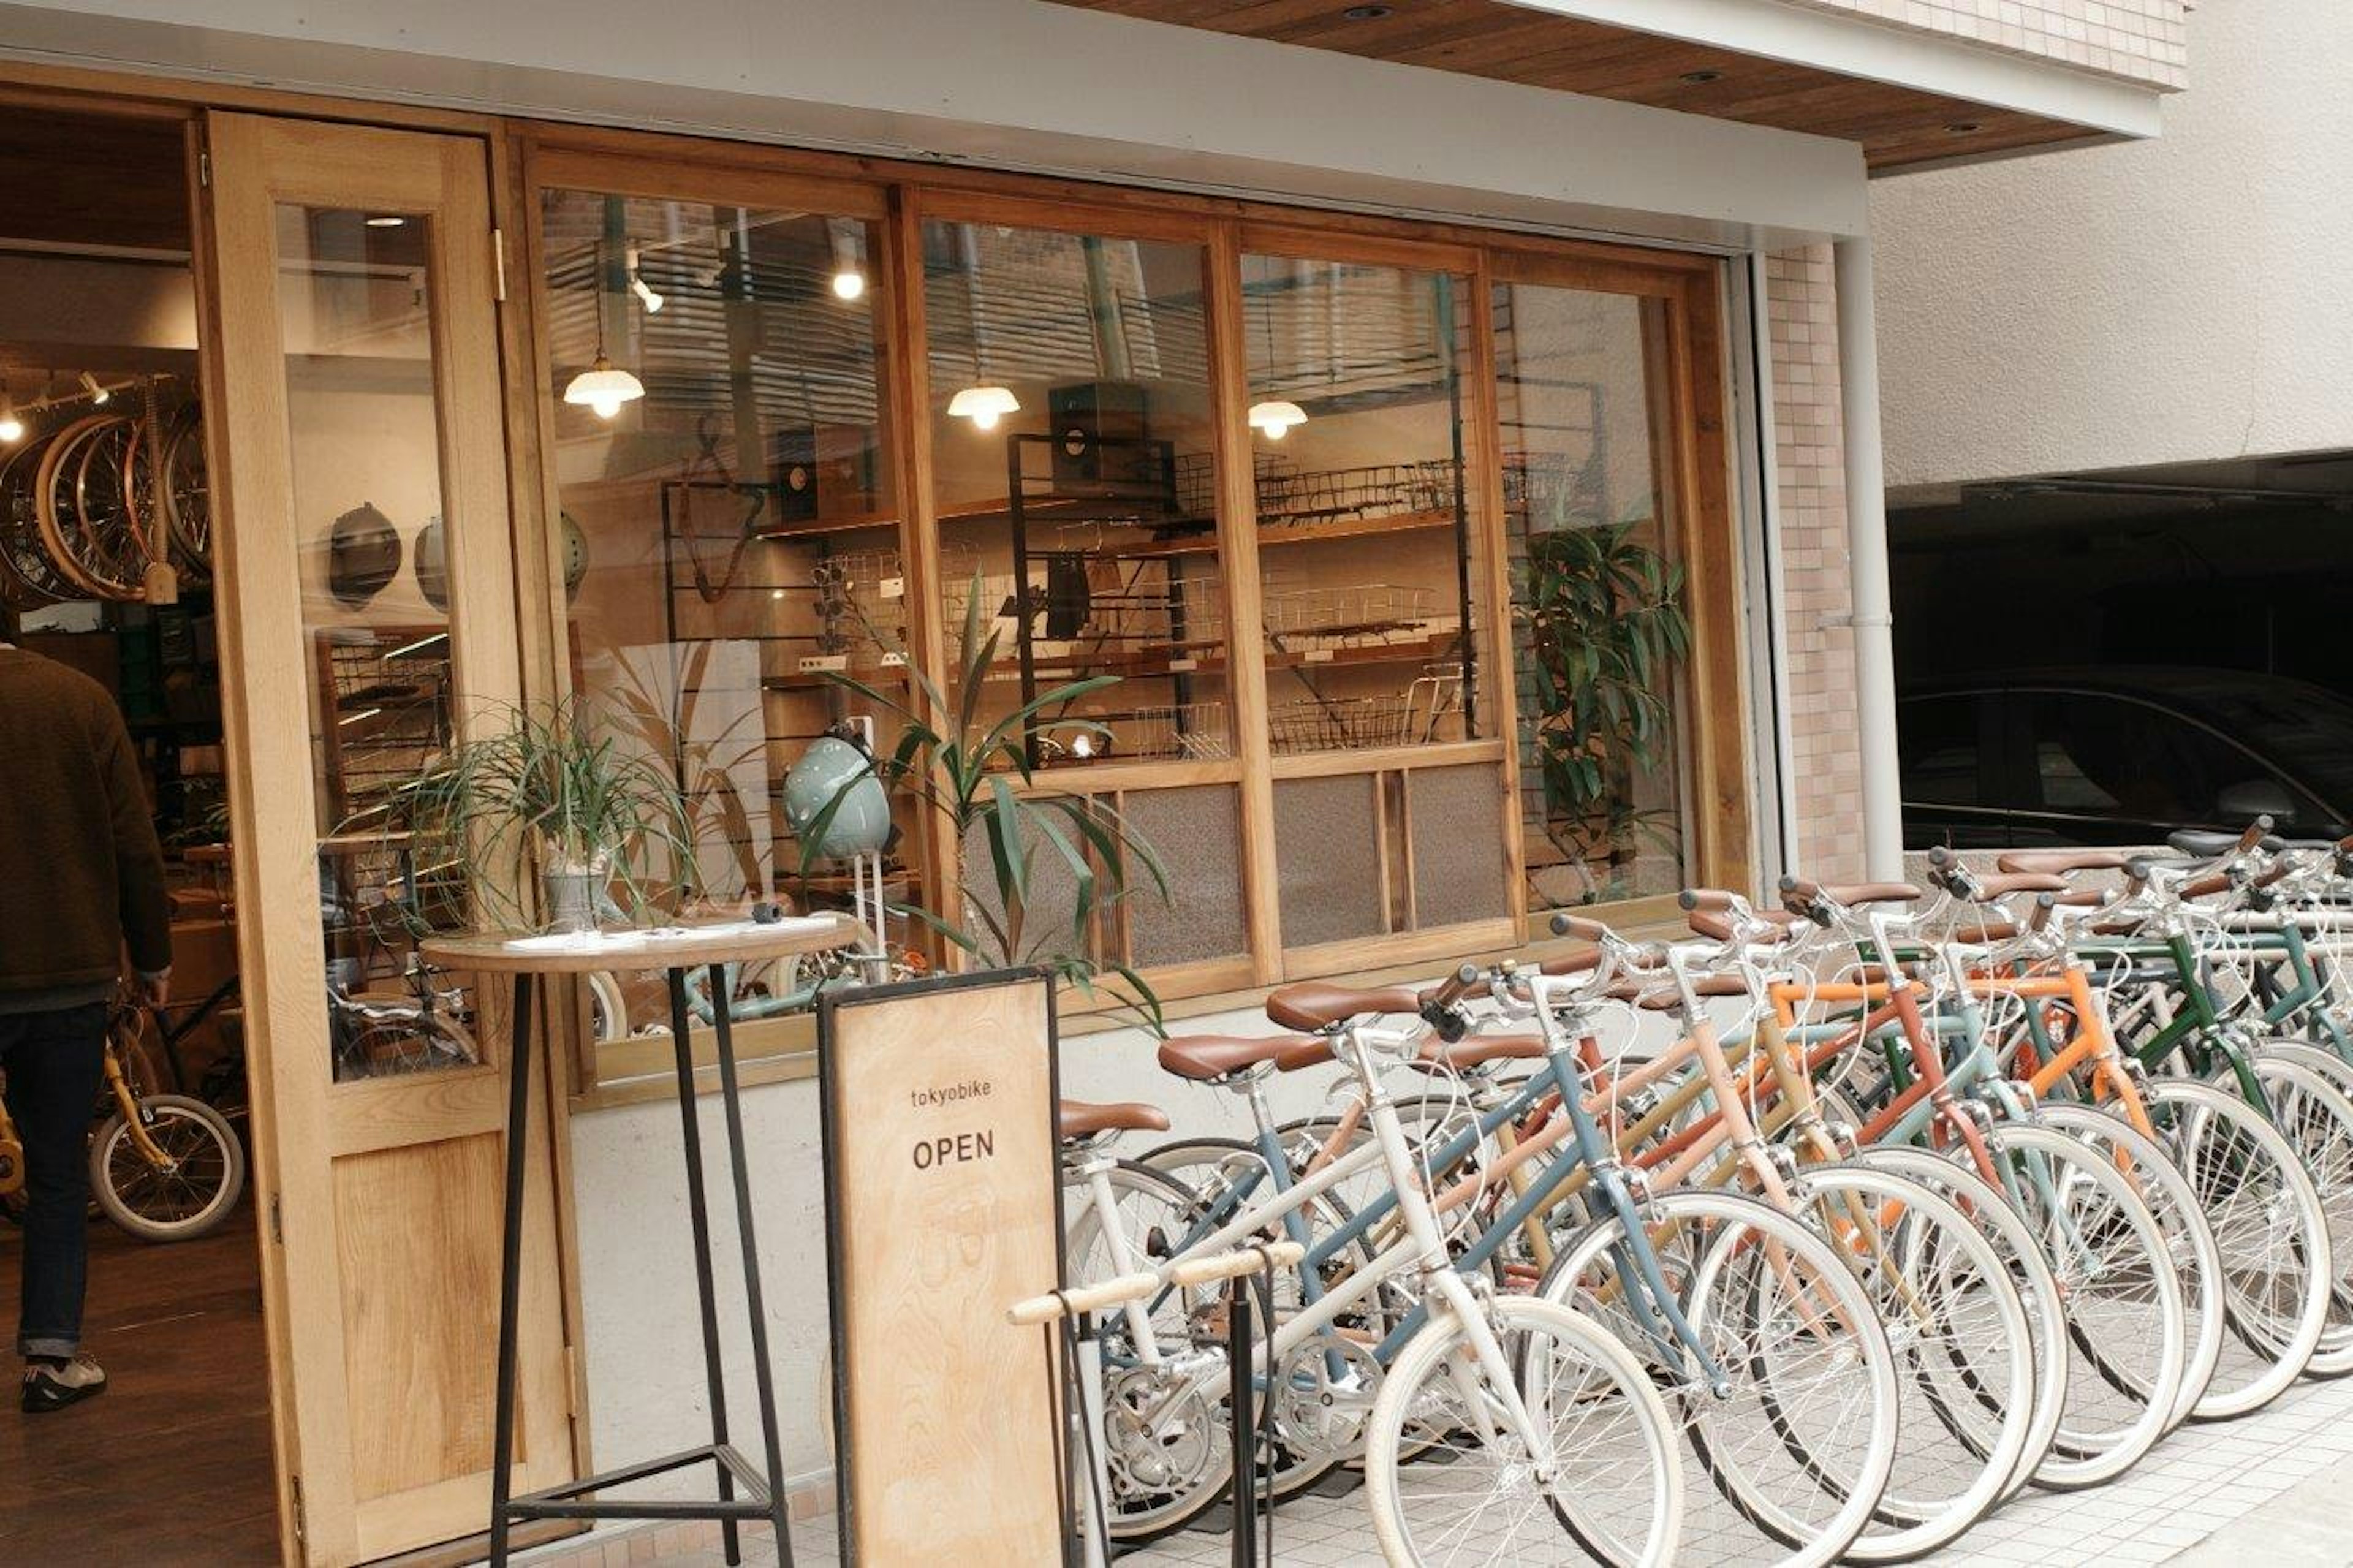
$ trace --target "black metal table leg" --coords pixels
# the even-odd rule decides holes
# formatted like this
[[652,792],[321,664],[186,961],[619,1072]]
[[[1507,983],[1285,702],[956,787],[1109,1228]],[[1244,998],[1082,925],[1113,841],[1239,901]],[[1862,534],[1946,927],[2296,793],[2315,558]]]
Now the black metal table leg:
[[717,1051],[742,1251],[755,1383],[762,1423],[772,1525],[781,1568],[793,1568],[778,1423],[769,1358],[765,1310],[731,1026],[731,1000],[723,966],[714,963],[710,969]]
[[508,1558],[517,1353],[518,1318],[525,1160],[528,1141],[529,1068],[532,1047],[533,975],[519,971],[513,984],[501,1266],[501,1291],[496,1378],[490,1561],[494,1568],[502,1568]]
[[[712,1258],[708,1208],[690,1037],[685,969],[670,968],[668,973],[678,1096],[680,1100],[688,1196],[714,1448],[728,1444],[727,1416]],[[725,1561],[732,1565],[741,1563],[739,1525],[734,1519],[723,1521]],[[723,1054],[727,1047],[725,991],[714,965],[713,996]],[[733,1498],[733,1479],[726,1464],[716,1465],[719,1496],[723,1502]],[[739,1203],[741,1191],[740,1136],[731,1116],[730,1131],[735,1135]]]

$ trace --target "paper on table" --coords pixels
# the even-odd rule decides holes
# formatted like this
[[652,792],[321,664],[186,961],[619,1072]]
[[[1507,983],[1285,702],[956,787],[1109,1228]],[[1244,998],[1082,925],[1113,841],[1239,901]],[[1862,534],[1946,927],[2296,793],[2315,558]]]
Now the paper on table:
[[505,949],[518,952],[617,952],[642,948],[647,942],[649,934],[641,931],[592,931],[584,932],[558,932],[510,939],[501,944]]

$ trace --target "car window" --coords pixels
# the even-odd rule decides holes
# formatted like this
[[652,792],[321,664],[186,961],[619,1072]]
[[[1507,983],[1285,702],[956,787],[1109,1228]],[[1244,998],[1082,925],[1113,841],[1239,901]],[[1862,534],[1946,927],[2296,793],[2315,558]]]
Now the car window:
[[1901,791],[1904,801],[1924,804],[1972,805],[1981,804],[1978,712],[1979,699],[1974,696],[1943,696],[1909,700],[1899,708],[1899,751],[1901,761]]
[[2158,824],[2234,825],[2253,815],[2250,800],[2284,816],[2316,816],[2319,809],[2310,799],[2280,784],[2275,773],[2250,752],[2201,725],[2146,703],[2094,693],[2044,693],[2034,697],[2029,708],[2043,809],[2090,814]]

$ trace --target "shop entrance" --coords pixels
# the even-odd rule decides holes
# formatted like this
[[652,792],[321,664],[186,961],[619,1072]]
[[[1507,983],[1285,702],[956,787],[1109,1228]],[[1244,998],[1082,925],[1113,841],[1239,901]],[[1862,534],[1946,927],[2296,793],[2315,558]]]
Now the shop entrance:
[[[166,1015],[126,1026],[120,1053],[143,1097],[177,1094],[224,1127],[243,1194],[168,1241],[93,1209],[87,1346],[112,1374],[107,1397],[47,1418],[0,1416],[0,1560],[353,1563],[424,1550],[456,1559],[488,1518],[508,1023],[470,977],[420,973],[411,957],[420,930],[472,916],[465,868],[417,864],[386,805],[404,781],[472,722],[522,698],[498,341],[500,281],[481,140],[140,106],[100,109],[46,102],[0,114],[0,579],[26,648],[79,668],[115,693],[142,759],[174,881],[174,997]],[[516,1487],[541,1487],[575,1473],[547,1102],[533,1114]],[[13,1299],[21,1249],[0,1229],[0,1292]]]

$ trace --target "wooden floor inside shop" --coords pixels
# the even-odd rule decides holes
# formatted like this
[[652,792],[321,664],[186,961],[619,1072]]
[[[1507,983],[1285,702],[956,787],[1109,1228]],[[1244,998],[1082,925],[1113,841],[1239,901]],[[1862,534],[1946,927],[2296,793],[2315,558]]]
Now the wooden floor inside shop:
[[[268,1385],[256,1238],[249,1204],[211,1237],[169,1247],[137,1241],[99,1219],[90,1226],[90,1285],[84,1345],[111,1375],[106,1394],[58,1413],[27,1417],[16,1409],[13,1380],[0,1418],[0,1563],[52,1564],[150,1563],[264,1564],[278,1561]],[[0,1226],[0,1310],[13,1340],[22,1255],[20,1234]]]

